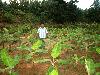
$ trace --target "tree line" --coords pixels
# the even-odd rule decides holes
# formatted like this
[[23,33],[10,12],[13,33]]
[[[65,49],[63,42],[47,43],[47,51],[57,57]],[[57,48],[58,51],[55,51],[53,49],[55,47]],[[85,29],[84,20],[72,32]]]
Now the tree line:
[[35,0],[9,0],[9,4],[5,3],[7,2],[2,2],[2,0],[0,0],[0,22],[14,23],[33,22],[31,23],[40,22],[46,23],[49,22],[60,23],[62,24],[66,22],[69,23],[83,22],[87,23],[91,23],[95,22],[99,23],[100,21],[100,4],[99,0],[94,0],[94,2],[89,9],[86,9],[84,10],[78,7],[77,7],[76,3],[80,2],[77,0],[71,0],[68,2],[67,2],[63,0],[45,0],[41,1]]

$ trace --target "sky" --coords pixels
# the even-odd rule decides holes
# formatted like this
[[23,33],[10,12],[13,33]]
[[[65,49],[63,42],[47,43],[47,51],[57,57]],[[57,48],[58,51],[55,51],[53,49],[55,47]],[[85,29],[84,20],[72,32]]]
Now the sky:
[[[86,9],[87,7],[87,9],[93,4],[94,0],[77,0],[79,1],[76,5],[82,9]],[[3,2],[7,1],[5,2],[9,3],[9,0],[2,0]],[[71,1],[69,0],[64,0],[67,1]],[[40,0],[38,1],[43,1],[41,0]]]

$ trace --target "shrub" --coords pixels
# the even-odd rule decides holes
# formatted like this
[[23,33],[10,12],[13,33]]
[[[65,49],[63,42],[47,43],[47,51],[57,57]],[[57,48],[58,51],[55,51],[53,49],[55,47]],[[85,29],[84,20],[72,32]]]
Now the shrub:
[[15,22],[15,17],[12,13],[8,12],[5,12],[3,17],[4,21],[8,23],[12,23]]

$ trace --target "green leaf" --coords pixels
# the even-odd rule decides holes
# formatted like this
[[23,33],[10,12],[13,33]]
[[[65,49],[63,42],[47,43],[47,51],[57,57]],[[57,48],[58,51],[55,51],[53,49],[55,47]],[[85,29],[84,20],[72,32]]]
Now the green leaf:
[[96,48],[96,51],[99,55],[100,53],[100,48],[98,48],[100,47]]
[[47,73],[45,74],[48,75],[58,75],[58,71],[57,68],[56,68],[52,66],[50,66]]
[[42,45],[43,44],[42,40],[37,40],[32,46],[33,51],[34,50],[39,49]]
[[53,58],[57,58],[60,54],[61,52],[62,46],[61,42],[58,42],[54,47],[52,50],[51,55]]
[[100,63],[96,63],[95,65],[96,69],[98,67],[99,68],[100,67]]
[[5,65],[10,68],[14,68],[15,65],[18,64],[19,60],[19,57],[17,56],[16,55],[15,59],[11,58],[7,52],[7,50],[6,49],[2,49],[1,52],[1,59],[4,64]]
[[18,73],[16,72],[11,72],[10,75],[18,75]]
[[100,72],[97,72],[96,75],[100,75]]

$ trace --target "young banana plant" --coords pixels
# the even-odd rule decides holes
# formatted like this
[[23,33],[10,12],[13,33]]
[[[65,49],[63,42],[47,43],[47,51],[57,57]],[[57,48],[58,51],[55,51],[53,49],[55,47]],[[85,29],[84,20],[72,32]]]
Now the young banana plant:
[[62,42],[60,40],[59,43],[58,41],[52,50],[51,53],[52,60],[50,60],[52,66],[50,66],[46,75],[58,75],[58,71],[56,66],[55,65],[56,61],[57,62],[56,58],[59,57],[60,54],[62,49]]
[[8,54],[7,49],[2,49],[1,52],[1,59],[3,63],[7,68],[3,69],[4,70],[8,70],[10,75],[12,73],[12,69],[19,63],[19,56],[16,56],[13,58]]

